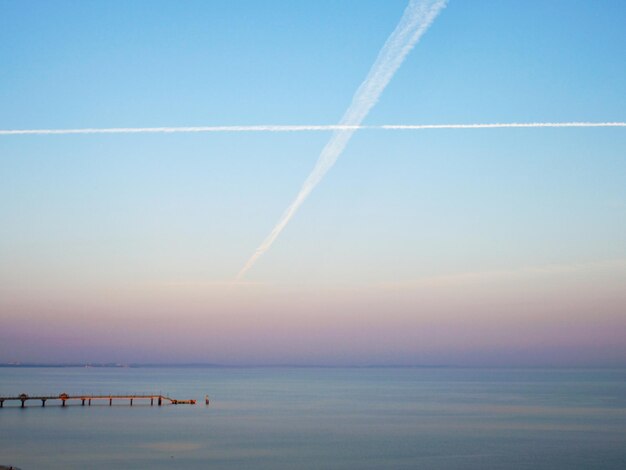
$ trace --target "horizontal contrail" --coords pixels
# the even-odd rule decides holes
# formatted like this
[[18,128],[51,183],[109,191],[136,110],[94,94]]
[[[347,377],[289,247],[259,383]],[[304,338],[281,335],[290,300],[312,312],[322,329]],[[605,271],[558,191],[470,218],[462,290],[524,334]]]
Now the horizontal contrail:
[[295,198],[287,208],[273,229],[248,260],[239,272],[236,278],[240,280],[255,263],[271,246],[312,191],[336,162],[356,130],[353,126],[360,126],[408,54],[429,27],[446,3],[446,0],[411,0],[398,24],[381,49],[368,74],[355,93],[351,103],[338,124],[349,128],[334,131],[330,139],[322,150],[313,169],[304,182]]
[[486,123],[464,124],[413,124],[365,125],[263,125],[174,127],[134,128],[94,128],[72,129],[38,129],[0,130],[0,135],[55,135],[78,134],[126,134],[149,133],[225,133],[248,132],[304,132],[327,131],[384,130],[417,130],[440,129],[479,129],[502,128],[531,128],[604,127],[626,127],[626,122],[533,122],[529,123]]
[[437,129],[479,129],[502,128],[539,128],[543,127],[548,128],[586,127],[626,127],[626,122],[535,122],[530,123],[489,123],[467,124],[433,124],[411,125],[392,125],[366,126],[363,128],[375,129],[398,130],[414,130]]
[[165,127],[131,128],[95,128],[73,129],[43,129],[21,130],[0,130],[0,135],[48,135],[81,134],[123,134],[146,133],[199,133],[244,132],[294,132],[311,131],[356,130],[360,126],[324,125],[249,125],[245,126],[207,126],[185,127]]

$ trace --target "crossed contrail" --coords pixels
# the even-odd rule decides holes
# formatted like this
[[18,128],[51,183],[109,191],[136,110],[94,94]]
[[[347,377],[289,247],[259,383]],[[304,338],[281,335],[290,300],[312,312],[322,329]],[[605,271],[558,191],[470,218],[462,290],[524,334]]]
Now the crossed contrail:
[[240,280],[255,263],[271,246],[304,201],[334,164],[350,140],[354,132],[361,129],[384,130],[470,129],[511,128],[542,128],[593,127],[626,127],[626,122],[543,122],[519,123],[440,124],[390,125],[364,126],[361,123],[378,100],[383,91],[408,54],[428,28],[445,5],[447,0],[411,0],[396,28],[387,40],[365,79],[357,90],[349,107],[337,125],[263,125],[229,126],[163,127],[123,128],[45,129],[0,130],[0,135],[52,135],[75,134],[123,134],[156,133],[249,132],[280,132],[333,131],[333,135],[323,149],[312,171],[304,182],[299,192],[283,214],[276,225],[239,272],[236,279]]
[[[384,45],[365,79],[357,90],[350,105],[341,120],[339,125],[358,126],[378,100],[381,94],[409,52],[425,32],[444,6],[447,0],[411,0],[397,26]],[[245,274],[264,253],[268,250],[310,193],[334,164],[356,130],[352,128],[335,130],[329,141],[323,149],[314,168],[305,181],[296,197],[286,210],[276,225],[239,272],[236,279],[242,279]]]
[[382,125],[267,125],[174,127],[134,128],[94,128],[72,129],[38,129],[0,130],[0,135],[54,135],[77,134],[126,134],[149,133],[192,133],[255,132],[292,132],[378,130],[417,130],[440,129],[479,129],[502,128],[542,128],[593,127],[626,127],[626,122],[532,122],[530,123],[485,123],[463,124],[422,124],[408,125],[404,124]]

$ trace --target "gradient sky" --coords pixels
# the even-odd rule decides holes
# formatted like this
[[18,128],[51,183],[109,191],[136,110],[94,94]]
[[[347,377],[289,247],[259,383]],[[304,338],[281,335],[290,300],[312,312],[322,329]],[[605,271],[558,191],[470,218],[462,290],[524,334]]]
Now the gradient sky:
[[[331,133],[0,136],[0,362],[207,362],[229,364],[405,364],[626,366],[626,131],[622,128],[391,131],[361,130],[273,246],[237,286],[231,281],[277,221],[310,171]],[[0,0],[0,129],[337,123],[407,4],[403,1],[157,1],[109,2]],[[622,1],[451,1],[401,67],[363,124],[420,124],[626,120],[626,4]]]

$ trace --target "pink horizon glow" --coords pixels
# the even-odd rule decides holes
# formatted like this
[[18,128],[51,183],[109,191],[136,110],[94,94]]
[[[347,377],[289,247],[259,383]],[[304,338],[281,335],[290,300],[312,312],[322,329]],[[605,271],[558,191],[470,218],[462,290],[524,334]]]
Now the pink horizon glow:
[[519,365],[624,365],[626,326],[623,309],[626,304],[626,293],[621,289],[626,271],[626,263],[613,262],[441,276],[408,282],[365,286],[230,285],[225,283],[177,282],[98,291],[93,289],[57,290],[54,295],[19,295],[19,290],[1,300],[4,312],[0,356],[4,362],[100,362],[155,363],[199,362],[227,364],[297,364],[346,365],[388,364]]

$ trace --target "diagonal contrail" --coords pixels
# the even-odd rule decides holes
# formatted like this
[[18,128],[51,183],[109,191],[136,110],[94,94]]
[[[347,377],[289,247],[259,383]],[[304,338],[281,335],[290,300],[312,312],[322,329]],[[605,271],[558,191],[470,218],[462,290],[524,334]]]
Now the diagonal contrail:
[[[340,125],[359,126],[370,110],[375,105],[383,91],[407,55],[431,24],[441,10],[445,6],[446,0],[411,0],[397,26],[387,40],[365,79],[357,90],[349,107],[340,121]],[[286,210],[276,225],[239,272],[236,279],[241,279],[260,257],[268,250],[310,193],[334,164],[356,130],[350,128],[343,130],[336,130],[322,151],[314,168],[305,181],[296,197]]]
[[55,135],[78,134],[113,134],[164,133],[225,133],[250,132],[304,132],[327,131],[364,130],[417,130],[440,129],[480,129],[503,128],[539,128],[598,127],[626,127],[626,122],[531,122],[529,123],[485,123],[463,124],[403,124],[366,126],[362,125],[264,125],[173,127],[135,128],[94,128],[72,129],[34,129],[0,130],[0,135]]

